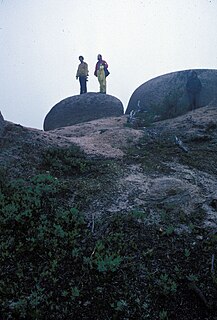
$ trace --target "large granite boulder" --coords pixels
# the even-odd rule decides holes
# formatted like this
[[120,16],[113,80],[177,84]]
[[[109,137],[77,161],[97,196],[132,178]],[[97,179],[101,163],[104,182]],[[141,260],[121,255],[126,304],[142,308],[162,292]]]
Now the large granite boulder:
[[44,122],[44,130],[47,131],[62,127],[68,126],[106,117],[119,116],[123,115],[124,111],[122,102],[115,97],[110,95],[99,93],[87,93],[66,98],[55,105],[49,112],[46,116]]
[[3,117],[1,113],[0,111],[0,138],[4,130],[5,122]]
[[[184,70],[163,75],[152,79],[146,82],[136,89],[130,98],[126,112],[127,115],[133,110],[135,111],[139,109],[145,112],[145,116],[148,117],[154,121],[171,118],[187,113],[189,110],[189,102],[186,90],[186,85],[187,79],[191,70]],[[202,85],[202,90],[200,96],[200,107],[205,106],[211,103],[217,98],[217,70],[207,69],[193,69],[195,70]]]

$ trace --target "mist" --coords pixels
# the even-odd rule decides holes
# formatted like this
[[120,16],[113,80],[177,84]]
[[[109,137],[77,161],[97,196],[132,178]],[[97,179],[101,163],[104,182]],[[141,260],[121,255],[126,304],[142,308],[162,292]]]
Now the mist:
[[103,58],[108,63],[110,73],[107,83],[107,93],[120,99],[126,109],[130,97],[136,88],[143,83],[157,76],[170,72],[188,69],[216,69],[217,63],[217,1],[199,0],[99,0],[18,0],[2,0],[0,4],[0,63],[1,81],[0,110],[5,119],[29,127],[42,129],[45,116],[54,105],[67,97],[79,94],[79,83],[76,79],[76,73],[79,62],[78,55],[83,55],[89,67],[88,92],[99,92],[98,79],[93,75],[98,53],[102,54]]

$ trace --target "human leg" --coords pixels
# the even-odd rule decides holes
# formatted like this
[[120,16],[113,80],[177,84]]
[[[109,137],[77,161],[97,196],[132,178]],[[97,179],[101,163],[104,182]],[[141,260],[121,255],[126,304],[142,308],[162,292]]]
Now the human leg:
[[104,78],[102,82],[102,93],[106,93],[106,78]]
[[106,93],[106,78],[104,77],[99,77],[98,79],[100,86],[100,93]]
[[98,70],[97,75],[100,86],[100,93],[106,93],[106,82],[105,73],[103,69],[99,69],[101,70]]
[[84,93],[87,93],[87,78],[85,76],[84,85]]
[[87,92],[86,81],[86,77],[79,77],[80,85],[80,94],[86,93]]

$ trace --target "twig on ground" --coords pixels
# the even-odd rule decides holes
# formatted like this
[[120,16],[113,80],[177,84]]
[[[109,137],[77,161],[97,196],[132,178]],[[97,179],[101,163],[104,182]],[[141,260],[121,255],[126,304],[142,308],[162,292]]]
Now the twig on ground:
[[196,285],[193,281],[190,285],[189,283],[189,288],[193,290],[195,293],[200,299],[204,304],[207,309],[210,309],[210,305],[202,292]]
[[175,137],[175,142],[177,146],[178,144],[179,148],[181,148],[184,152],[188,152],[188,148],[185,146],[184,145],[182,141],[181,142],[181,138],[180,140],[176,135]]

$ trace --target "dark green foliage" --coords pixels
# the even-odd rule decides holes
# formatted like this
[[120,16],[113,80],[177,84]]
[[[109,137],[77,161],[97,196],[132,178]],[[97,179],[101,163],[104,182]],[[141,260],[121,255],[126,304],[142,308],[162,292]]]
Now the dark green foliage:
[[[35,177],[27,181],[21,180],[17,180],[7,183],[7,188],[1,189],[0,218],[1,254],[0,260],[1,272],[0,292],[2,311],[4,316],[21,317],[28,319],[42,319],[49,309],[56,309],[57,301],[64,291],[64,285],[62,290],[60,284],[64,272],[67,272],[68,260],[68,256],[78,245],[83,232],[82,229],[85,224],[83,217],[81,217],[76,209],[65,209],[59,206],[57,199],[65,189],[59,181],[51,176],[42,174]],[[78,290],[76,285],[73,281],[69,284],[70,296],[75,298],[78,294]],[[45,313],[43,308],[48,309]],[[62,271],[59,275],[60,268]]]
[[68,176],[78,176],[87,175],[96,176],[104,174],[111,172],[112,161],[102,159],[88,159],[78,146],[74,146],[69,148],[50,148],[43,153],[43,157],[41,167],[44,170],[49,170],[53,174],[59,177]]
[[73,175],[88,172],[90,169],[91,162],[85,159],[84,153],[81,151],[79,147],[75,146],[72,147],[68,149],[64,148],[54,148],[48,149],[45,153],[44,151],[43,157],[42,166],[50,170],[55,174]]
[[117,171],[121,172],[120,165],[112,160],[102,159],[95,159],[87,158],[77,146],[72,148],[51,148],[44,152],[40,169],[51,173],[63,181],[67,181],[68,184],[75,200],[76,206],[79,210],[86,208],[94,201],[92,200],[107,198],[111,192],[111,190],[115,190],[115,175]]
[[[199,313],[203,318],[212,319],[214,312],[213,307],[216,300],[217,285],[215,269],[214,273],[210,273],[210,256],[216,253],[216,235],[210,236],[203,234],[204,241],[191,242],[198,234],[196,228],[192,235],[178,236],[170,225],[165,228],[165,232],[161,232],[157,224],[150,226],[145,223],[148,213],[141,210],[135,210],[131,213],[123,213],[102,217],[95,221],[94,233],[91,233],[93,221],[88,221],[75,207],[71,208],[64,204],[63,200],[67,195],[67,185],[49,174],[40,174],[28,180],[1,181],[0,206],[0,318],[4,320],[9,319],[142,319],[183,319],[183,309],[186,320],[197,319]],[[211,308],[207,310],[197,297],[192,292],[188,284],[194,282],[208,297]],[[191,310],[194,302],[195,309]],[[178,307],[182,301],[182,308]]]

